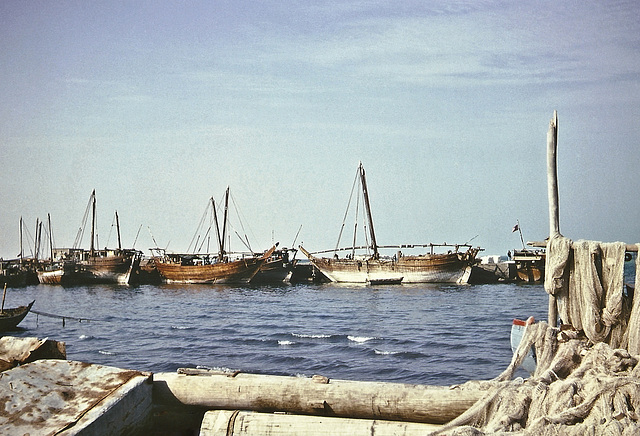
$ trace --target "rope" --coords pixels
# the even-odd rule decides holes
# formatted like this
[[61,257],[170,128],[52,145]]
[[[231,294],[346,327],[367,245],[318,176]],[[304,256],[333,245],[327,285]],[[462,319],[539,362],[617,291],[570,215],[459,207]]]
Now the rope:
[[65,320],[68,319],[80,322],[87,321],[101,322],[102,320],[93,319],[87,318],[81,318],[69,316],[53,314],[48,313],[34,310],[29,311],[38,315],[39,315],[47,317],[56,318]]

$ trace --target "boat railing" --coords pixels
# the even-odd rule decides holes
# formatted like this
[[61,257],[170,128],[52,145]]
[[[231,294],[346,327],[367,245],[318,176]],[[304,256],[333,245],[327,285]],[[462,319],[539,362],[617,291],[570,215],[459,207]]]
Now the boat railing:
[[[460,252],[461,249],[468,250],[474,247],[470,244],[447,244],[446,242],[441,244],[434,243],[422,244],[411,244],[389,245],[379,245],[377,249],[405,249],[426,248],[430,249],[431,254],[433,254],[435,248],[454,248],[453,252]],[[309,253],[313,255],[319,254],[332,253],[342,251],[347,251],[371,249],[371,246],[356,246],[354,247],[345,247],[341,248],[324,250]]]

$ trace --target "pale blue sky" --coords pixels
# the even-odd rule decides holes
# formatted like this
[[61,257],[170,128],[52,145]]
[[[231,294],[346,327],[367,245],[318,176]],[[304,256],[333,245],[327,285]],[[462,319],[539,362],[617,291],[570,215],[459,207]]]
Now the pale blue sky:
[[546,177],[546,132],[554,110],[559,114],[560,231],[568,237],[633,243],[640,240],[640,183],[635,173],[640,154],[640,5],[633,1],[404,1],[7,1],[0,2],[0,149],[2,160],[0,199],[0,257],[14,257],[19,251],[18,222],[22,215],[32,235],[36,219],[51,214],[56,246],[72,246],[92,188],[97,192],[101,245],[105,245],[115,209],[120,215],[123,243],[129,247],[142,224],[136,248],[152,247],[149,227],[160,245],[185,251],[210,196],[220,198],[228,184],[242,213],[255,249],[266,249],[274,239],[289,247],[302,224],[299,240],[311,251],[334,247],[359,160],[366,169],[379,244],[465,242],[471,239],[489,254],[503,254],[521,243],[511,228],[519,219],[526,240],[542,240],[549,234]]

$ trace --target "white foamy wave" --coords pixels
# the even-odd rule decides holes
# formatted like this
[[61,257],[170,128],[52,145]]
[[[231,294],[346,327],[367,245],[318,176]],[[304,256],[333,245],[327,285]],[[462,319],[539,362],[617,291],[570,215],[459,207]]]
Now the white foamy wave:
[[293,345],[295,342],[287,340],[279,340],[278,343],[280,345]]
[[81,340],[93,339],[94,337],[95,336],[86,335],[82,334],[84,335],[80,335],[79,338]]
[[333,335],[327,334],[302,334],[292,333],[292,336],[300,338],[307,338],[318,339],[329,338]]
[[194,327],[182,326],[171,326],[171,329],[182,330],[188,330],[193,328]]
[[401,352],[393,351],[386,351],[375,349],[374,348],[374,352],[377,354],[382,355],[393,355],[398,354]]
[[363,343],[377,338],[373,337],[368,337],[356,336],[348,335],[347,338],[348,339],[351,341],[358,343]]
[[100,350],[98,352],[99,354],[108,355],[116,355],[116,353],[108,351]]

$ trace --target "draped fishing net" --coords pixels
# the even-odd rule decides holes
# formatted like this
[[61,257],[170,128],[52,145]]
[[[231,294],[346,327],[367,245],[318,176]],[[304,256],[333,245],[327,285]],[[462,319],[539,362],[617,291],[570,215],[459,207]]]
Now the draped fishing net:
[[[634,288],[623,283],[625,247],[623,243],[602,243],[591,241],[572,241],[563,237],[552,238],[548,244],[545,277],[545,290],[557,299],[561,328],[553,328],[543,321],[528,326],[510,364],[504,372],[491,381],[472,381],[467,383],[487,392],[472,408],[433,434],[460,435],[511,434],[535,435],[635,435],[640,433],[640,292],[634,293]],[[513,378],[514,373],[524,360],[531,347],[535,350],[537,365],[534,373],[529,379]],[[640,260],[636,259],[635,289],[640,289]]]

